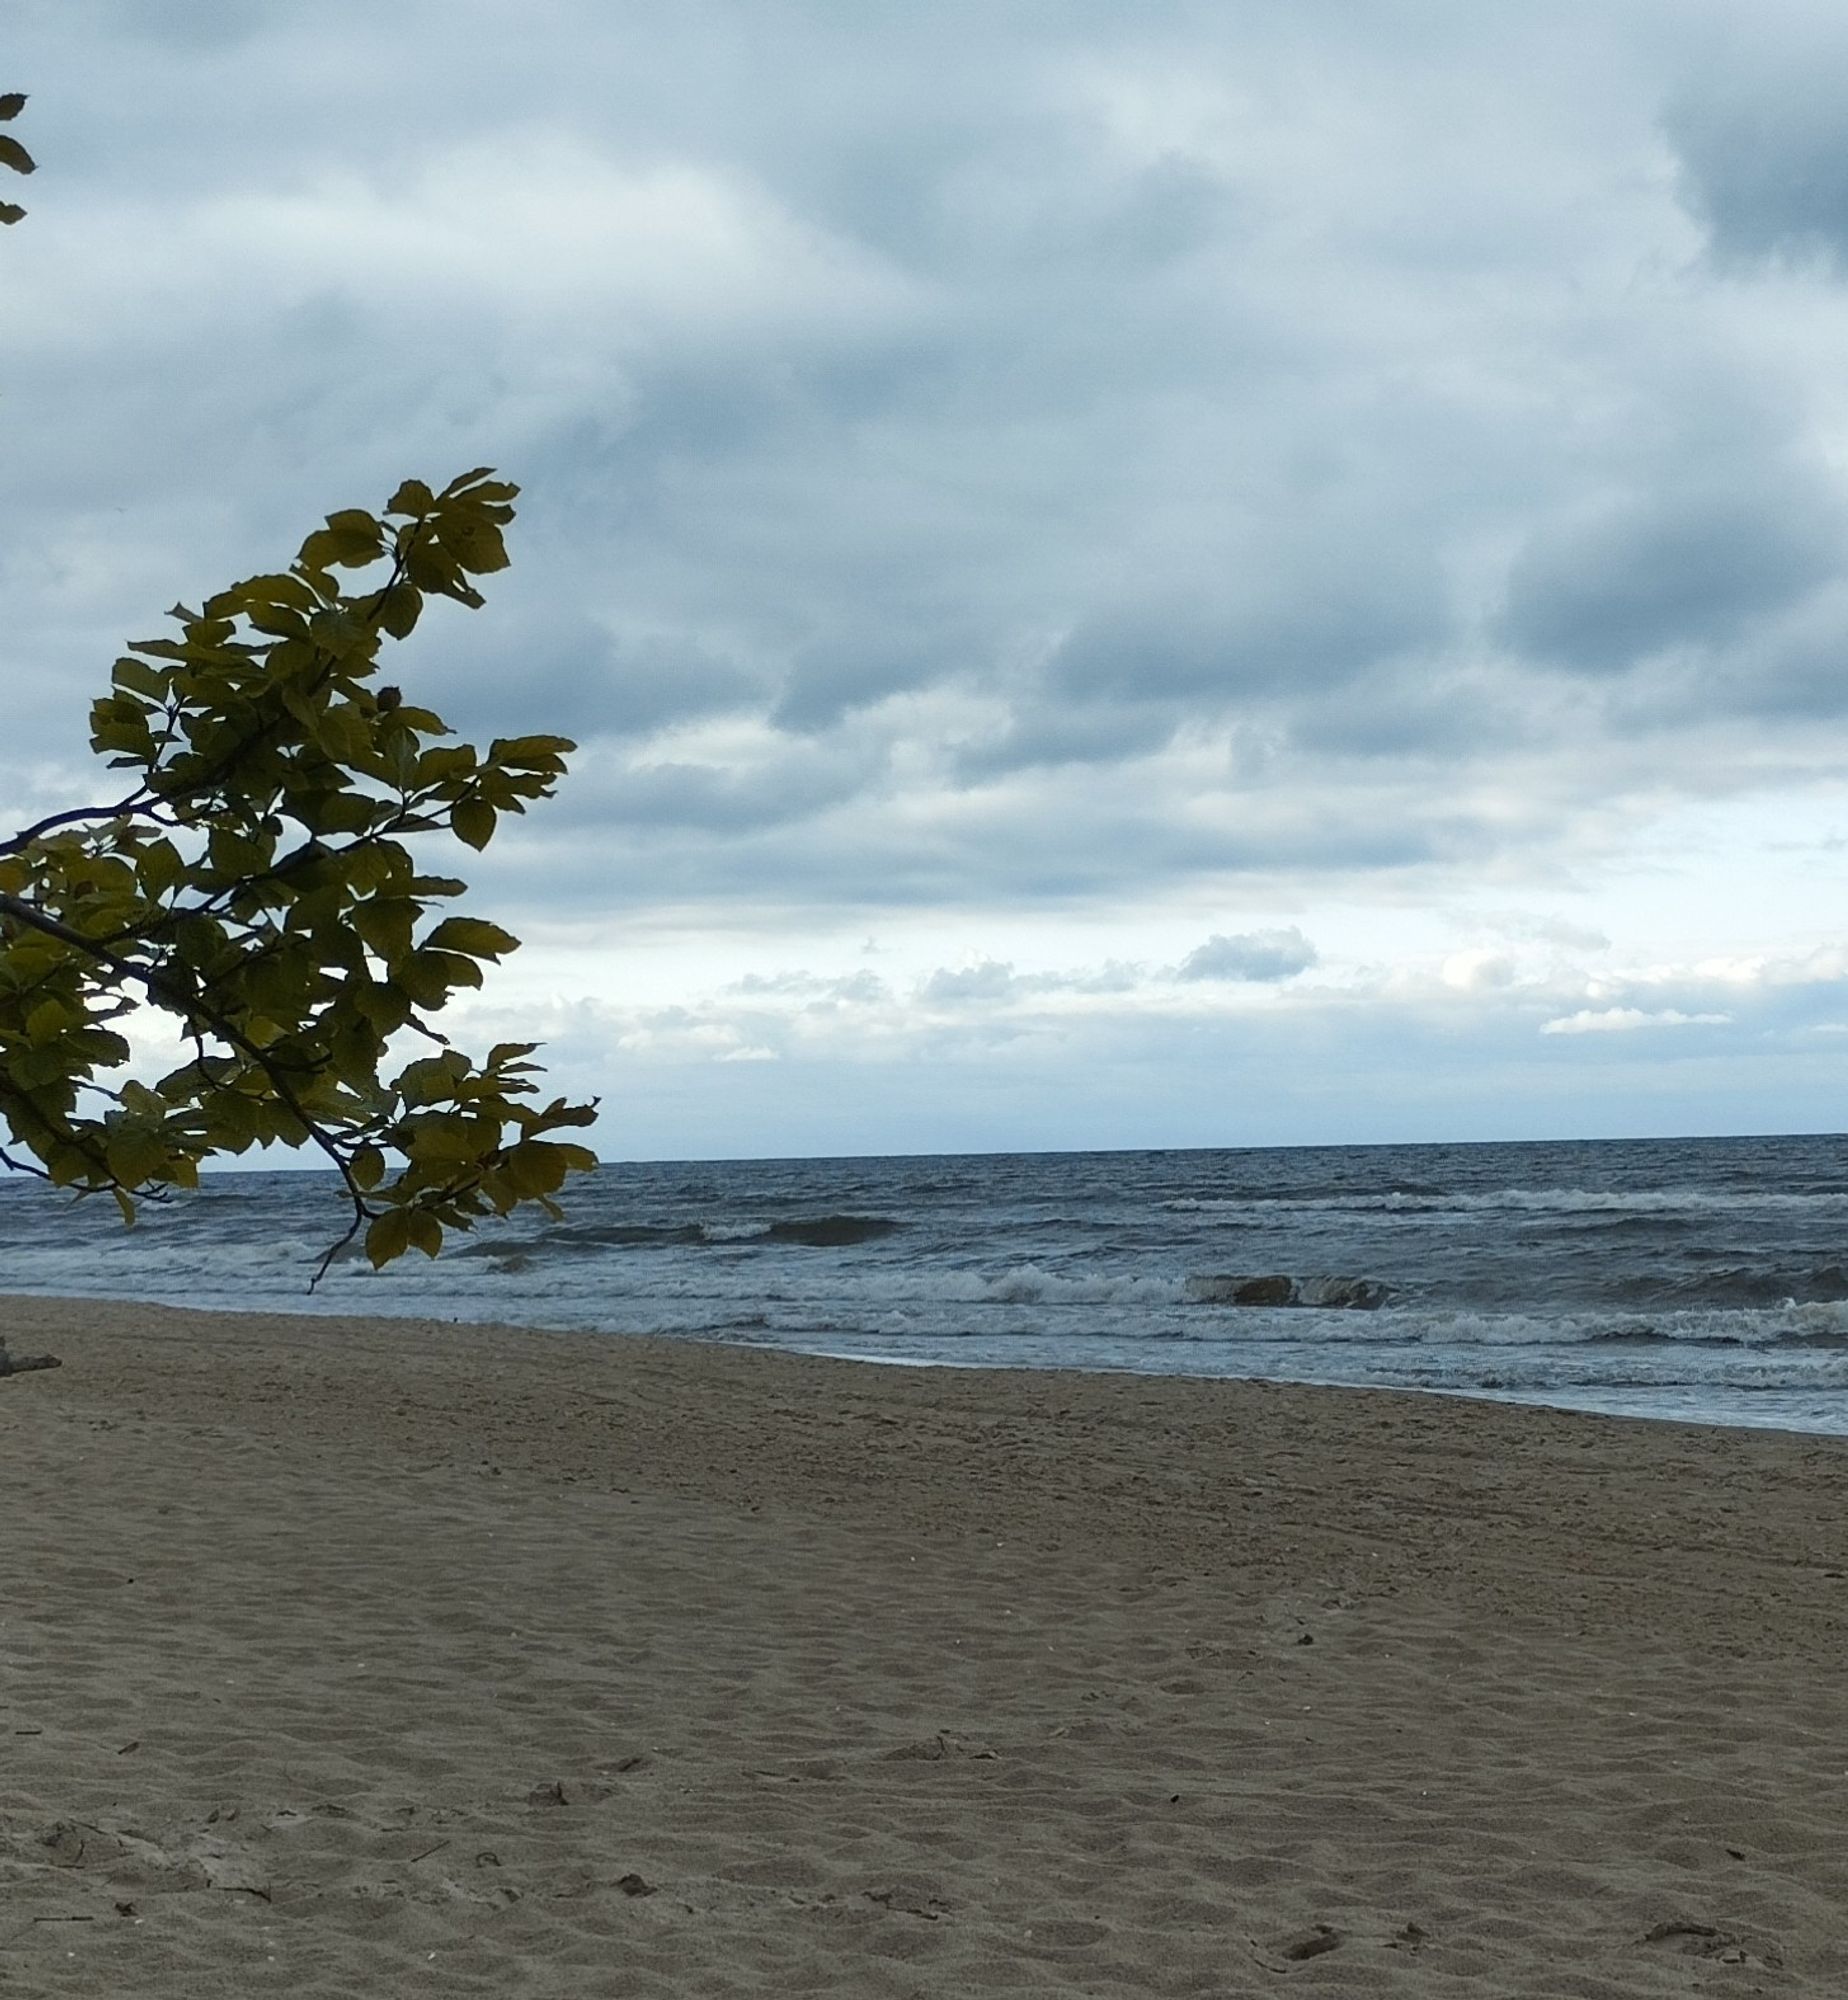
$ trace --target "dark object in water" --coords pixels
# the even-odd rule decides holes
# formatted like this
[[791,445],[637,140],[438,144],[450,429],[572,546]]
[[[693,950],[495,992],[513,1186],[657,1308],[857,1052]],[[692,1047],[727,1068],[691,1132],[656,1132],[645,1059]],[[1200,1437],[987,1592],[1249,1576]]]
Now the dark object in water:
[[846,1215],[828,1215],[816,1218],[776,1221],[770,1224],[766,1232],[767,1240],[813,1247],[843,1247],[869,1241],[894,1233],[901,1225],[889,1218]]
[[0,1377],[27,1372],[59,1368],[62,1364],[59,1358],[51,1355],[17,1356],[10,1355],[4,1338],[0,1338]]
[[1245,1307],[1309,1307],[1346,1310],[1377,1310],[1391,1297],[1391,1287],[1379,1281],[1363,1278],[1331,1277],[1294,1278],[1283,1274],[1249,1276],[1230,1274],[1208,1274],[1188,1277],[1185,1291],[1190,1302]]

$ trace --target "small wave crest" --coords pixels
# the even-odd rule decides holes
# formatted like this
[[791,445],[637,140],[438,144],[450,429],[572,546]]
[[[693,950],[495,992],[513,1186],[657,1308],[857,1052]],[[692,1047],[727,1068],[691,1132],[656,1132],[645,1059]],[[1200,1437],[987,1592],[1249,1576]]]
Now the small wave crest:
[[1171,1281],[1139,1274],[1106,1275],[1090,1273],[1069,1277],[1030,1262],[987,1274],[970,1274],[942,1288],[940,1296],[969,1304],[1026,1305],[1169,1305],[1179,1301],[1182,1287]]
[[1556,1315],[1454,1311],[1391,1316],[1393,1337],[1423,1344],[1471,1348],[1665,1347],[1775,1349],[1848,1349],[1848,1300],[1760,1307],[1671,1308],[1653,1312],[1586,1311]]
[[1378,1310],[1391,1298],[1391,1288],[1379,1281],[1363,1278],[1329,1276],[1295,1277],[1282,1274],[1250,1276],[1231,1274],[1196,1274],[1185,1279],[1185,1296],[1191,1303],[1240,1307],[1309,1307],[1336,1310]]
[[769,1223],[762,1232],[766,1241],[820,1248],[845,1247],[877,1240],[897,1232],[903,1225],[889,1217],[846,1214],[830,1214],[817,1217],[776,1220]]
[[1801,1304],[1838,1304],[1848,1301],[1848,1270],[1838,1263],[1798,1271],[1760,1268],[1747,1265],[1732,1265],[1706,1270],[1666,1282],[1644,1274],[1628,1278],[1613,1287],[1611,1296],[1637,1307],[1664,1304],[1689,1307],[1794,1307]]
[[1705,1357],[1705,1365],[1693,1366],[1684,1350],[1647,1355],[1586,1352],[1569,1371],[1542,1360],[1511,1357],[1491,1363],[1472,1357],[1445,1356],[1422,1365],[1413,1363],[1395,1376],[1403,1386],[1540,1397],[1580,1391],[1723,1390],[1731,1394],[1800,1391],[1834,1393],[1848,1388],[1848,1357],[1837,1356],[1805,1361],[1792,1356],[1771,1359],[1762,1355],[1716,1354]]
[[1474,1193],[1410,1187],[1387,1190],[1315,1194],[1258,1190],[1219,1196],[1179,1196],[1164,1200],[1159,1206],[1169,1213],[1215,1215],[1333,1212],[1371,1214],[1518,1213],[1662,1218],[1775,1210],[1821,1212],[1848,1209],[1848,1192],[1718,1191],[1687,1187],[1654,1189],[1508,1188]]
[[536,1254],[592,1255],[610,1250],[647,1250],[777,1243],[819,1248],[846,1247],[879,1239],[898,1231],[903,1225],[893,1218],[841,1214],[736,1223],[596,1223],[555,1225],[534,1237],[505,1238],[489,1237],[455,1246],[449,1253],[452,1257],[483,1259],[499,1265],[515,1255],[529,1261]]

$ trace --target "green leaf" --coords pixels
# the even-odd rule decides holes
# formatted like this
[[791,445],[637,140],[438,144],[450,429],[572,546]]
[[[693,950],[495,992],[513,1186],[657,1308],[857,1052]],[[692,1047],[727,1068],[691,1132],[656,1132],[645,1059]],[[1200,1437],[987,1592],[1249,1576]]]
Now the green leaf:
[[425,940],[426,947],[461,952],[477,957],[496,959],[519,948],[519,939],[493,923],[477,918],[454,916],[441,921]]
[[517,769],[550,770],[558,768],[558,760],[577,749],[578,745],[574,740],[552,735],[532,735],[511,739],[496,739],[490,753],[492,761]]
[[28,1041],[36,1048],[58,1039],[78,1017],[57,997],[48,997],[37,1004],[27,1013],[24,1025]]
[[365,943],[389,963],[394,963],[408,954],[412,946],[414,923],[420,907],[408,899],[375,897],[356,906],[352,915],[353,926]]
[[396,978],[418,1006],[435,1010],[445,1004],[452,989],[460,986],[479,988],[483,982],[479,967],[472,958],[453,953],[419,949],[396,969]]
[[177,849],[170,840],[163,838],[154,841],[142,852],[137,861],[137,871],[143,892],[152,899],[161,899],[181,880],[185,872],[185,865]]
[[427,1257],[434,1259],[439,1254],[444,1232],[435,1217],[425,1211],[404,1211],[408,1217],[407,1236],[409,1245],[423,1251]]
[[411,1155],[420,1165],[429,1162],[465,1162],[474,1160],[484,1149],[484,1139],[491,1141],[490,1135],[475,1121],[456,1113],[420,1115],[407,1130],[406,1141]]
[[453,811],[451,823],[456,836],[476,851],[484,850],[494,834],[497,817],[495,809],[481,798],[469,798],[458,802]]
[[562,1186],[569,1170],[562,1146],[537,1140],[523,1142],[512,1148],[507,1157],[506,1170],[519,1193],[525,1197],[553,1194]]
[[36,170],[36,163],[21,143],[9,135],[0,133],[0,164],[28,176]]
[[416,626],[423,606],[423,595],[411,582],[402,580],[380,594],[375,607],[376,623],[394,638],[401,640],[407,638]]
[[401,1256],[410,1244],[411,1220],[410,1211],[395,1207],[371,1223],[365,1238],[365,1252],[374,1269],[380,1269]]
[[112,670],[111,680],[117,688],[158,701],[164,699],[167,676],[143,661],[125,656],[117,660]]
[[157,1175],[166,1162],[168,1149],[156,1134],[131,1128],[118,1128],[110,1132],[105,1142],[105,1155],[110,1171],[123,1186],[130,1188],[140,1186]]
[[396,1087],[409,1106],[424,1106],[452,1097],[457,1079],[449,1064],[441,1056],[423,1058],[406,1066],[397,1079]]
[[412,1011],[411,997],[397,984],[390,982],[368,982],[356,982],[350,990],[353,1005],[361,1017],[381,1035],[389,1035],[405,1025]]

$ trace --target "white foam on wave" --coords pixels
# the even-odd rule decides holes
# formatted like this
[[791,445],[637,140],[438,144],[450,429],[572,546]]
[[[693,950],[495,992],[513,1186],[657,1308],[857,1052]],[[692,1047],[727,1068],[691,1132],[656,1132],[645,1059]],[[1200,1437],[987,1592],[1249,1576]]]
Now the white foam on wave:
[[1457,1213],[1614,1213],[1643,1216],[1794,1211],[1848,1211],[1848,1191],[1801,1193],[1782,1191],[1717,1191],[1686,1188],[1611,1190],[1572,1188],[1525,1189],[1513,1187],[1476,1193],[1419,1191],[1352,1194],[1203,1197],[1173,1197],[1158,1204],[1165,1212],[1262,1216],[1269,1214],[1326,1212],[1418,1216]]
[[1391,1374],[1392,1386],[1494,1391],[1541,1396],[1562,1391],[1612,1389],[1649,1390],[1681,1389],[1742,1394],[1790,1390],[1835,1393],[1848,1389],[1848,1355],[1785,1352],[1776,1359],[1734,1349],[1698,1353],[1671,1348],[1615,1351],[1580,1350],[1570,1370],[1562,1370],[1546,1358],[1507,1352],[1491,1361],[1482,1355],[1450,1352],[1423,1362],[1414,1360]]
[[[1184,1299],[1183,1281],[1146,1275],[1089,1273],[1067,1277],[1030,1261],[993,1273],[931,1273],[930,1295],[949,1303],[1011,1305],[1176,1305]],[[915,1290],[923,1272],[905,1274],[906,1289]]]
[[1370,1313],[1315,1307],[1240,1308],[1234,1313],[1201,1314],[1189,1327],[1189,1337],[1252,1344],[1344,1347],[1453,1347],[1463,1349],[1576,1348],[1647,1345],[1761,1349],[1781,1346],[1848,1349],[1848,1301],[1786,1303],[1773,1307],[1686,1308],[1648,1312],[1594,1308],[1555,1313],[1421,1308],[1390,1305]]

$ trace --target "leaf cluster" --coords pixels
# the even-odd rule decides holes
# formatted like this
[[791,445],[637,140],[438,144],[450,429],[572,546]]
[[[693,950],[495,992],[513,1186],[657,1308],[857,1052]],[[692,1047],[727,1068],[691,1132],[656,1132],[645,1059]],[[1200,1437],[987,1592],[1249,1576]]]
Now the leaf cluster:
[[[0,1160],[82,1193],[111,1192],[131,1222],[137,1193],[192,1186],[205,1159],[273,1143],[315,1146],[342,1173],[354,1221],[329,1258],[359,1233],[375,1267],[414,1247],[434,1256],[447,1232],[531,1201],[548,1208],[568,1176],[595,1167],[592,1151],[557,1134],[593,1121],[594,1104],[535,1103],[533,1044],[500,1044],[479,1064],[451,1047],[431,1019],[519,941],[485,919],[440,911],[467,886],[414,860],[410,842],[445,833],[480,851],[504,818],[551,794],[573,744],[556,735],[497,739],[485,750],[454,741],[438,716],[377,681],[384,644],[410,636],[432,596],[479,606],[474,579],[503,569],[516,488],[479,467],[437,490],[406,480],[378,515],[352,508],[328,516],[286,571],[247,579],[194,607],[173,608],[179,634],[132,643],[91,712],[93,748],[132,777],[121,799],[56,814],[0,843],[0,1114],[22,1158],[0,1147]],[[131,1053],[119,1020],[144,1003],[177,1018],[190,1059],[152,1085],[118,1078]]]
[[[25,176],[35,172],[36,162],[24,146],[12,134],[0,133],[0,165]],[[10,122],[22,111],[27,101],[25,93],[0,93],[0,123]],[[22,220],[26,212],[22,206],[0,199],[0,224],[10,225]]]

